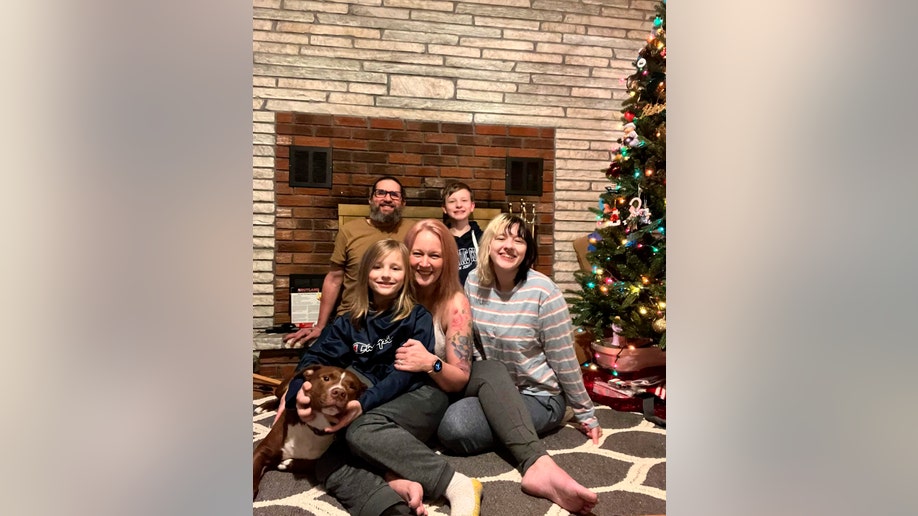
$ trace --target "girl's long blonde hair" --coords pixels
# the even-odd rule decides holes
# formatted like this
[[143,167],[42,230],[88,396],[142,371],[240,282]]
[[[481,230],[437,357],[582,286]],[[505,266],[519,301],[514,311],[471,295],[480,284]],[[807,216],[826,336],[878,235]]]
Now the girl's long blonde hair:
[[478,274],[480,285],[484,287],[494,287],[495,278],[490,255],[490,249],[492,241],[498,234],[509,234],[513,227],[517,227],[518,236],[523,239],[527,246],[524,257],[514,279],[515,285],[525,278],[530,268],[535,264],[537,257],[537,246],[533,235],[527,223],[519,216],[505,213],[501,213],[490,222],[483,233],[478,252]]
[[[419,234],[425,231],[430,232],[440,240],[443,266],[440,277],[428,291],[424,292],[415,287],[418,302],[430,311],[438,325],[445,321],[448,314],[444,313],[449,302],[457,292],[463,292],[458,273],[459,266],[458,259],[458,249],[454,238],[443,222],[433,219],[424,219],[414,224],[405,237],[405,243],[410,252]],[[414,278],[414,270],[411,277]]]
[[372,303],[373,293],[369,286],[369,273],[373,266],[392,252],[397,252],[401,260],[405,276],[402,288],[390,309],[393,314],[392,320],[396,321],[408,317],[415,305],[414,285],[410,279],[411,274],[407,248],[404,244],[393,239],[384,239],[372,244],[365,253],[360,263],[355,288],[358,293],[350,314],[350,319],[355,328],[361,328],[368,314],[373,310]]

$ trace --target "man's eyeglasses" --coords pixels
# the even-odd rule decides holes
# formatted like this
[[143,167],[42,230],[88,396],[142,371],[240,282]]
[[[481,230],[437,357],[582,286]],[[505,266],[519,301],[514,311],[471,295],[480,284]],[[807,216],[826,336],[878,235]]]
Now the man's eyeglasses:
[[374,189],[373,195],[378,198],[383,198],[388,194],[393,200],[397,200],[401,199],[402,195],[399,191],[391,191],[380,189]]

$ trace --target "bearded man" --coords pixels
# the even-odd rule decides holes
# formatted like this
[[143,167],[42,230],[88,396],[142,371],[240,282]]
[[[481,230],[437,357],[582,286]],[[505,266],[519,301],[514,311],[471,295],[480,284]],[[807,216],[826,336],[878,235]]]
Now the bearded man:
[[370,208],[369,217],[348,222],[341,227],[336,238],[329,271],[325,276],[322,287],[318,320],[313,327],[301,329],[284,337],[286,344],[291,347],[298,347],[311,340],[317,338],[333,317],[331,313],[340,293],[342,302],[338,305],[337,315],[342,315],[351,309],[355,293],[353,288],[356,283],[359,264],[366,250],[376,241],[387,238],[391,238],[401,242],[410,228],[409,224],[402,224],[401,213],[405,202],[404,191],[400,182],[393,176],[383,176],[376,180],[369,192],[368,200]]

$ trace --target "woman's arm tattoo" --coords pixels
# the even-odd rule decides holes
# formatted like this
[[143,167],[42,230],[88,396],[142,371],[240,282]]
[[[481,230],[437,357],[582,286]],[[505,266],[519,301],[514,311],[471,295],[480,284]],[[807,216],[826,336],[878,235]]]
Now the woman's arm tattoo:
[[470,336],[471,330],[471,320],[470,316],[464,309],[460,309],[455,313],[450,326],[457,329],[451,336],[450,343],[455,354],[460,360],[459,368],[466,372],[470,372],[470,365],[472,357],[472,349]]

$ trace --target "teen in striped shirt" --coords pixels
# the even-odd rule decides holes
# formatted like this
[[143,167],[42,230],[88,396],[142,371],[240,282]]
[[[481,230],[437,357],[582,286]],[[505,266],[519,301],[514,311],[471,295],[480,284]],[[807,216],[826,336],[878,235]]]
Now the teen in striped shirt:
[[[570,512],[588,514],[596,504],[598,496],[579,484],[553,461],[536,434],[543,434],[562,425],[567,407],[571,408],[580,430],[596,444],[603,433],[584,385],[574,347],[569,311],[559,287],[545,275],[531,268],[536,260],[536,242],[526,223],[518,216],[501,214],[490,222],[479,243],[479,267],[471,272],[464,287],[471,306],[474,334],[479,338],[484,361],[474,361],[465,397],[452,404],[441,422],[438,435],[442,443],[452,451],[467,454],[477,453],[495,447],[494,433],[518,461],[522,476],[522,489],[529,494],[549,499]],[[506,391],[499,387],[507,372],[525,407],[509,402]]]

